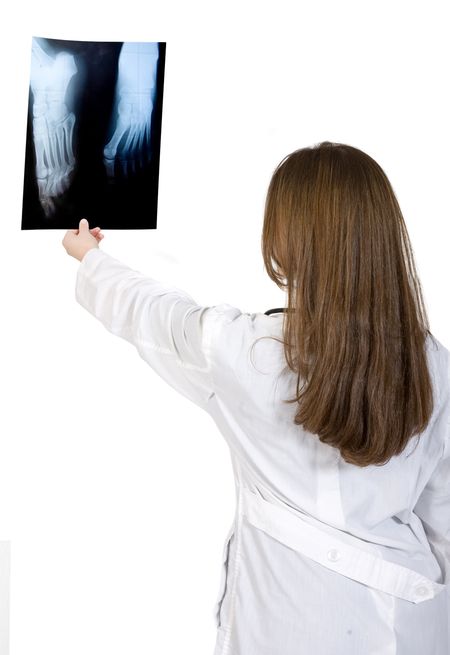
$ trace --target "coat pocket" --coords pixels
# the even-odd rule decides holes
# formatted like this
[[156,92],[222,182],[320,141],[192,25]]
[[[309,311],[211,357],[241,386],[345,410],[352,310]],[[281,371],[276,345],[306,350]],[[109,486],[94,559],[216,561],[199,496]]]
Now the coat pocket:
[[229,575],[230,547],[231,542],[234,535],[234,523],[228,533],[223,546],[220,579],[219,588],[215,604],[214,605],[213,614],[215,622],[216,628],[221,627],[221,609],[223,600],[226,592]]

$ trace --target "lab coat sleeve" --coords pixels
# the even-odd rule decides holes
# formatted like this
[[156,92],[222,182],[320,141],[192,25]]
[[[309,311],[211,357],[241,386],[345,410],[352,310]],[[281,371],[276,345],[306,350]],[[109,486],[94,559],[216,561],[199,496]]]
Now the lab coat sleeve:
[[225,311],[231,306],[225,303],[210,307],[199,306],[190,295],[177,287],[166,284],[146,276],[122,263],[99,248],[93,248],[86,253],[80,263],[77,273],[75,295],[77,302],[98,319],[109,332],[126,340],[136,347],[139,354],[155,372],[177,391],[204,409],[214,392],[212,370],[212,343]]

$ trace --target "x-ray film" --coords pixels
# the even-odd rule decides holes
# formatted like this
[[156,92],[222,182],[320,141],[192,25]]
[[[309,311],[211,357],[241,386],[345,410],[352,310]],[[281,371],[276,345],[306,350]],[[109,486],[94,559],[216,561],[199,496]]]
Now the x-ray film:
[[67,228],[77,227],[80,218],[86,217],[92,227],[97,226],[107,229],[156,228],[165,54],[165,42],[94,42],[59,40],[33,36],[32,41],[22,219],[22,229]]

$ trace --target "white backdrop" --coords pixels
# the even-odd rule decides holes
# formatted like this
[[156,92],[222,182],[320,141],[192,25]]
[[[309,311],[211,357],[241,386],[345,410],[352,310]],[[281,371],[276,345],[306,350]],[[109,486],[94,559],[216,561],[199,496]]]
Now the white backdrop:
[[450,318],[448,293],[450,236],[449,181],[448,23],[444,18],[445,2],[388,1],[244,2],[114,2],[78,0],[72,4],[44,1],[7,3],[2,9],[1,32],[2,219],[1,284],[0,540],[11,541],[10,655],[212,654],[215,635],[212,610],[218,589],[222,543],[234,514],[234,486],[228,448],[208,415],[161,381],[128,343],[111,335],[74,300],[77,261],[67,255],[61,243],[65,230],[20,231],[31,35],[78,40],[167,41],[162,130],[158,230],[106,231],[101,248],[136,269],[186,290],[201,304],[231,303],[250,313],[284,305],[284,296],[264,273],[260,242],[265,193],[274,167],[291,150],[325,140],[344,142],[362,149],[375,158],[389,176],[405,216],[434,334],[450,348]]

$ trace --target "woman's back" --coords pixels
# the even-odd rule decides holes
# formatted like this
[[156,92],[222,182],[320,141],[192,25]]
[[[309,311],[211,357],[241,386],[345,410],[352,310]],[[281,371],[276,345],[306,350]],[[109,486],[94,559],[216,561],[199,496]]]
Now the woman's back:
[[[450,523],[450,410],[449,351],[435,339],[427,341],[427,354],[436,400],[428,428],[401,453],[382,466],[357,467],[344,461],[337,450],[293,423],[294,408],[281,402],[292,395],[295,377],[285,369],[281,342],[264,338],[251,347],[259,336],[281,336],[281,315],[246,314],[234,307],[222,305],[211,343],[210,354],[215,393],[208,402],[209,410],[227,441],[235,475],[237,498],[236,516],[224,545],[224,568],[216,609],[218,632],[216,654],[250,655],[351,654],[448,654],[450,641],[447,632],[450,594],[441,584],[450,580],[443,558],[432,551],[420,515],[432,522],[447,521],[447,540]],[[432,487],[439,466],[446,475],[446,486],[437,492],[443,504],[433,516],[428,514],[427,483]],[[446,558],[450,556],[448,540]]]

